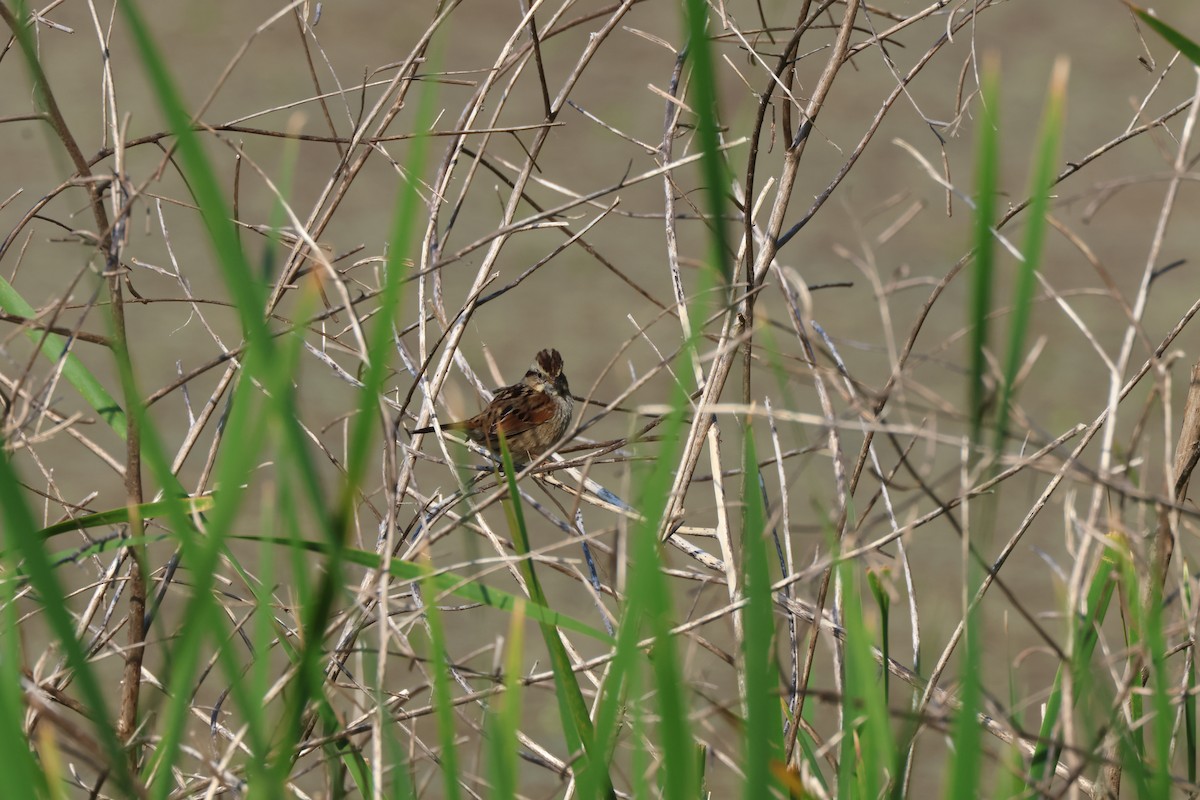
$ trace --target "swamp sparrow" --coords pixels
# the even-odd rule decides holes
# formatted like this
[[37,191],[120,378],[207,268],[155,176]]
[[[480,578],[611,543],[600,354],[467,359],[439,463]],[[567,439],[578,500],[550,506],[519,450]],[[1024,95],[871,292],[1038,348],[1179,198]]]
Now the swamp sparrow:
[[[559,440],[569,427],[572,418],[573,402],[566,377],[563,373],[563,359],[556,349],[541,350],[520,382],[497,390],[492,401],[481,413],[467,420],[441,424],[443,430],[462,431],[472,440],[485,446],[498,456],[501,450],[499,438],[502,431],[515,461],[530,461]],[[433,426],[415,430],[414,434],[434,432]]]

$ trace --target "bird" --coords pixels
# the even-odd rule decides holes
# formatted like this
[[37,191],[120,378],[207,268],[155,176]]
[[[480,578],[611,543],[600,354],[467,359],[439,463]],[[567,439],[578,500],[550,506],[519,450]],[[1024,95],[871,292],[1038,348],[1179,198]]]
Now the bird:
[[[496,456],[501,454],[500,434],[503,433],[511,454],[517,463],[527,463],[543,453],[564,435],[572,420],[574,403],[563,367],[563,358],[556,349],[542,349],[536,356],[520,382],[496,390],[492,400],[480,414],[465,420],[440,424],[441,429],[464,432],[471,440],[486,446]],[[436,428],[430,426],[414,430],[414,434],[432,433]]]

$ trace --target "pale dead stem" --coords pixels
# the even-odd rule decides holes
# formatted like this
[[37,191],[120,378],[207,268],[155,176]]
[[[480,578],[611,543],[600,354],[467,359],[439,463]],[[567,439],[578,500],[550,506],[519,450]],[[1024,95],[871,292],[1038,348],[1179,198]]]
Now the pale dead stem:
[[[115,196],[113,202],[118,215],[111,225],[100,189],[80,148],[60,109],[27,30],[5,5],[0,8],[0,16],[19,42],[32,72],[35,91],[45,107],[46,118],[69,156],[77,178],[85,185],[95,225],[96,244],[104,265],[113,332],[112,350],[121,372],[129,363],[130,355],[127,338],[120,270],[124,220]],[[136,726],[145,634],[146,594],[144,550],[140,545],[125,549],[117,560],[129,559],[129,579],[128,646],[124,654],[123,679],[115,731],[120,742],[128,742]],[[123,473],[126,504],[130,510],[129,534],[139,542],[144,534],[144,523],[138,510],[142,501],[141,450],[140,427],[136,414],[127,413],[125,462]],[[112,112],[106,119],[115,141],[119,139],[115,108],[116,100],[106,62],[103,93]],[[122,397],[124,408],[131,412],[137,400],[131,383],[122,379]],[[137,772],[141,748],[131,747],[129,754],[131,772]],[[116,168],[120,177],[122,164],[118,156]],[[38,29],[36,23],[31,28],[34,34]],[[128,786],[140,792],[140,786]]]
[[[717,517],[715,532],[719,544],[727,594],[730,602],[735,605],[742,597],[738,579],[739,560],[735,558],[727,512],[728,508],[722,477],[719,427],[713,423],[711,415],[699,412],[693,404],[692,413],[693,419],[692,432],[705,435],[708,443],[713,492],[713,504]],[[666,171],[662,177],[666,250],[672,289],[683,342],[696,342],[689,306],[691,301],[684,288],[681,272],[677,229],[676,194],[678,190],[673,175]],[[681,100],[687,91],[681,86],[685,61],[684,53],[677,52],[666,95],[664,131],[659,149],[660,163],[671,163],[679,122],[684,109]],[[674,494],[680,490],[678,473],[665,509],[659,533],[675,531],[675,536],[668,535],[668,542],[678,545],[687,541],[676,530],[683,522],[682,518],[676,519]],[[704,372],[698,348],[685,354],[692,368],[692,383],[706,392]],[[740,647],[744,634],[741,614],[734,611],[732,618],[735,640]],[[744,669],[737,669],[736,674],[744,714],[746,690]],[[734,351],[726,346],[725,352],[714,361],[712,370],[717,370],[722,361],[731,363]],[[707,424],[706,431],[699,431],[702,424]],[[717,264],[709,267],[715,271]]]
[[[377,602],[386,602],[390,583],[388,564],[398,546],[396,516],[402,499],[407,496],[416,459],[413,451],[407,451],[394,479],[389,475],[389,513],[379,545],[383,560],[378,574],[365,577],[359,591],[360,602],[356,604],[361,610],[346,626],[334,654],[335,663],[345,658],[374,603],[369,599],[372,595]],[[432,410],[432,398],[437,396],[458,354],[459,343],[507,236],[498,236],[491,243],[478,269],[464,305],[451,322],[443,311],[438,315],[446,330],[443,354],[430,379],[421,386],[425,398],[417,425],[425,424]],[[601,29],[593,34],[552,104],[543,84],[543,96],[547,99],[546,122],[553,122],[573,88],[599,48],[632,5],[632,0],[626,0],[610,15]],[[465,140],[460,137],[456,141],[442,167],[429,208],[430,219],[421,248],[422,267],[442,247],[438,232],[440,200],[444,196]],[[469,129],[502,72],[500,67],[509,57],[542,3],[533,3],[499,54],[492,71],[487,75],[464,113],[458,128]],[[527,160],[514,180],[500,223],[512,223],[539,154],[548,137],[551,128],[536,129]],[[419,328],[419,351],[424,359],[428,349],[428,335],[423,324]],[[434,308],[441,310],[440,274],[435,273]],[[513,71],[511,81],[516,81],[528,59],[528,50],[520,58],[520,65]],[[508,93],[506,89],[496,107],[490,127],[494,127]],[[425,285],[420,281],[418,290],[419,308],[425,306]],[[473,164],[463,183],[463,192],[470,184],[476,168]],[[387,633],[381,629],[379,648],[386,653]],[[494,537],[493,544],[499,556],[504,553],[503,544]],[[549,22],[551,26],[567,8],[565,4]],[[417,434],[412,441],[413,450],[420,446],[421,436]],[[480,151],[485,150],[490,134],[484,134]],[[381,713],[377,718],[379,726],[387,720]]]
[[[326,346],[309,350],[342,380],[356,380],[332,355],[346,354],[365,363],[365,337],[361,326],[380,310],[369,305],[379,296],[365,280],[334,269],[337,261],[318,245],[323,233],[374,150],[399,172],[402,167],[383,149],[388,144],[417,134],[452,137],[432,181],[421,190],[429,211],[418,264],[404,279],[416,281],[419,301],[417,321],[397,329],[396,345],[406,373],[416,377],[409,399],[381,398],[380,414],[395,413],[395,424],[385,426],[382,503],[363,492],[363,520],[374,520],[380,568],[364,576],[353,605],[326,628],[330,641],[336,641],[327,666],[333,692],[344,692],[356,712],[328,737],[313,737],[310,726],[296,758],[355,733],[370,733],[376,791],[383,791],[385,725],[400,725],[409,734],[415,759],[438,760],[437,748],[428,744],[411,722],[430,713],[433,707],[410,708],[407,703],[429,687],[429,665],[414,656],[407,637],[423,623],[427,604],[447,600],[414,593],[412,606],[403,614],[396,612],[396,584],[387,569],[391,558],[416,559],[423,550],[454,531],[467,531],[488,541],[494,553],[467,562],[437,565],[439,573],[462,571],[464,580],[479,580],[500,571],[526,591],[503,533],[483,515],[507,495],[505,486],[482,478],[458,485],[450,495],[420,491],[415,476],[422,438],[399,441],[399,426],[415,417],[420,425],[431,415],[450,372],[456,368],[486,392],[460,349],[473,314],[484,304],[516,289],[530,275],[568,248],[584,248],[654,307],[649,319],[636,308],[628,317],[636,330],[618,348],[587,394],[589,400],[634,342],[642,341],[655,352],[660,362],[632,377],[592,418],[580,420],[571,436],[584,431],[642,391],[657,375],[680,380],[671,370],[681,351],[658,346],[648,334],[651,325],[674,316],[680,323],[680,341],[696,340],[706,346],[687,353],[688,377],[702,388],[689,399],[686,443],[680,457],[664,529],[668,542],[699,566],[668,571],[669,576],[703,585],[723,582],[725,595],[718,608],[703,612],[672,630],[726,664],[740,681],[736,656],[700,636],[705,625],[727,622],[739,648],[742,642],[742,588],[735,524],[739,493],[728,477],[747,473],[724,468],[718,417],[729,416],[738,421],[766,417],[780,492],[777,505],[768,501],[768,530],[779,524],[784,534],[783,575],[772,588],[792,631],[788,710],[800,721],[820,630],[840,659],[839,602],[825,608],[830,572],[835,565],[880,550],[1023,471],[1050,470],[1053,475],[1001,552],[972,603],[979,604],[998,572],[1062,481],[1083,471],[1078,458],[1100,430],[1105,430],[1105,460],[1093,486],[1093,506],[1084,528],[1095,528],[1098,499],[1106,492],[1178,512],[1182,495],[1169,486],[1164,497],[1123,487],[1111,458],[1118,404],[1152,368],[1158,371],[1159,387],[1165,397],[1170,379],[1160,364],[1168,347],[1197,310],[1194,305],[1131,379],[1122,382],[1135,341],[1147,341],[1141,326],[1171,207],[1180,181],[1195,109],[1177,151],[1167,199],[1134,303],[1121,303],[1130,322],[1119,357],[1108,363],[1116,398],[1091,424],[1067,428],[1060,436],[1023,455],[987,484],[963,487],[954,497],[938,500],[932,512],[894,508],[889,489],[904,469],[928,489],[907,458],[918,441],[932,450],[936,446],[957,446],[960,438],[908,416],[903,424],[884,418],[889,401],[897,414],[911,414],[903,391],[921,391],[909,382],[909,361],[918,335],[935,302],[967,261],[967,255],[933,289],[906,341],[886,343],[890,375],[881,393],[864,392],[840,357],[835,336],[828,336],[814,321],[804,277],[780,261],[777,253],[815,216],[857,163],[886,116],[916,77],[988,3],[953,5],[939,0],[907,17],[894,19],[887,30],[875,30],[880,11],[846,2],[840,21],[828,11],[839,4],[805,2],[791,42],[773,69],[758,51],[762,34],[740,29],[727,3],[714,4],[714,23],[725,26],[719,39],[746,49],[748,66],[727,62],[747,82],[763,79],[744,187],[732,191],[746,209],[742,215],[743,235],[737,254],[739,285],[732,292],[733,300],[710,318],[696,317],[705,299],[688,296],[684,272],[689,254],[680,252],[678,203],[691,201],[679,178],[682,168],[695,162],[697,154],[674,155],[675,140],[684,131],[686,62],[676,59],[666,99],[662,141],[656,149],[659,164],[606,186],[585,191],[551,175],[534,173],[544,145],[563,123],[558,120],[581,77],[633,5],[631,1],[568,21],[570,1],[548,12],[546,2],[528,5],[487,69],[471,71],[479,77],[461,111],[452,124],[438,124],[438,131],[389,133],[423,62],[426,45],[459,4],[444,3],[389,81],[363,80],[347,89],[335,74],[336,92],[321,92],[310,47],[323,51],[306,19],[288,4],[250,34],[210,91],[195,120],[230,83],[234,68],[242,63],[253,39],[292,13],[302,37],[313,94],[299,103],[319,103],[329,136],[258,130],[240,124],[298,105],[281,102],[223,125],[198,124],[257,172],[258,183],[274,194],[289,219],[291,254],[264,313],[285,323],[281,334],[324,322],[335,312],[349,317],[343,330],[313,332]],[[636,434],[569,461],[547,456],[521,472],[552,491],[550,508],[522,491],[527,507],[532,507],[565,536],[528,556],[578,581],[597,599],[603,594],[621,600],[621,580],[595,588],[572,560],[554,554],[580,539],[603,551],[607,535],[642,520],[639,512],[590,473],[594,463],[630,459],[625,446],[652,431],[669,409],[666,406],[629,402],[651,418]],[[784,230],[808,138],[829,96],[838,70],[878,48],[896,83],[809,209]],[[151,394],[150,403],[178,390],[209,369],[226,365],[195,413],[188,403],[190,419],[172,466],[178,472],[208,430],[216,428],[196,485],[196,492],[209,490],[210,474],[224,433],[214,422],[240,368],[241,343],[224,344],[201,313],[202,304],[210,301],[191,295],[159,200],[147,190],[157,177],[134,189],[120,181],[112,196],[112,216],[123,223],[136,199],[156,199],[159,238],[166,246],[170,268],[161,272],[178,283],[193,314],[201,320],[221,355]],[[648,180],[661,180],[667,266],[673,291],[669,304],[657,301],[632,273],[620,270],[587,243],[585,236],[602,221],[612,222],[617,192]],[[824,496],[834,493],[838,510],[834,524],[842,542],[836,557],[820,556],[806,566],[792,553],[795,501],[790,497],[784,460],[801,451],[785,451],[780,439],[786,425],[821,435],[834,471]],[[764,287],[778,288],[800,349],[801,374],[813,376],[820,413],[803,413],[749,393],[750,371],[762,354],[754,348],[756,295]],[[342,156],[306,218],[279,196],[267,174],[221,133],[268,135],[332,144]],[[36,445],[64,430],[104,458],[104,448],[79,434],[73,423],[79,418],[55,411],[51,401],[60,373],[56,370],[39,385],[31,362],[16,380],[2,376],[6,391],[26,405],[13,416],[31,431],[20,445],[29,452],[46,482],[53,504],[72,509],[69,487],[59,485],[52,464],[42,463]],[[93,555],[98,574],[79,624],[93,655],[107,652],[127,657],[142,646],[115,644],[121,557],[104,564]],[[486,169],[508,189],[495,229],[452,249],[451,238],[470,194],[478,191]],[[943,651],[928,681],[892,659],[886,669],[925,695],[912,714],[925,728],[940,730],[947,710],[958,710],[953,696],[938,685],[958,636]],[[239,780],[233,757],[250,755],[239,731],[213,723],[213,739],[229,743],[221,756],[189,751],[207,773],[201,780],[180,779],[180,790],[216,793]],[[500,289],[494,288],[501,251],[515,234],[538,229],[558,229],[563,241],[547,255]],[[554,94],[541,59],[541,40],[589,21],[603,19]],[[107,147],[85,164],[113,157],[117,178],[124,178],[126,150],[146,143],[154,146],[167,134],[130,138],[121,130],[115,88],[106,67],[103,85]],[[283,320],[279,305],[305,269],[318,271],[335,302],[326,311],[301,322]],[[794,65],[801,35],[811,33],[817,19],[836,23],[834,44],[812,50],[827,59],[815,86],[798,88]],[[769,112],[781,104],[786,148],[779,172],[755,188],[759,138]],[[924,29],[916,24],[945,16],[945,32],[934,39],[903,74],[884,52],[902,33]],[[502,124],[522,81],[536,80],[545,118],[530,124]],[[1059,173],[1059,182],[1128,139],[1161,126],[1191,106],[1191,99],[1149,122],[1134,126]],[[440,270],[480,254],[470,287],[457,302],[447,302]],[[1095,787],[1076,780],[1073,765],[1095,764],[1079,749],[1079,736],[1069,727],[1057,774],[1089,794]],[[452,674],[462,690],[454,705],[478,704],[502,690],[502,685],[476,692],[466,658],[451,659]],[[19,323],[87,341],[80,328],[56,321],[67,308],[64,290],[57,305]],[[576,669],[598,699],[611,654],[587,658],[583,649],[570,651]],[[378,624],[374,673],[343,668],[368,624]],[[571,763],[519,730],[518,735],[531,760],[569,780]],[[0,246],[0,259],[52,199],[79,182],[68,180],[36,202]],[[995,737],[1031,753],[1033,737],[1002,722],[1003,712],[979,721]],[[688,490],[705,481],[712,481],[712,509],[706,519],[688,519],[683,507]],[[533,133],[523,163],[499,154],[494,134]],[[416,679],[385,701],[373,694],[390,687],[400,671],[389,653],[401,653],[412,661]],[[867,256],[857,264],[872,282],[881,318],[888,318],[887,293],[897,289],[877,279],[878,266]],[[741,348],[746,372],[742,402],[721,402],[735,360]],[[1103,360],[1107,360],[1099,342],[1048,281],[1045,291],[1072,320]],[[846,512],[865,469],[880,485],[866,507],[857,497],[854,520]],[[596,112],[579,110],[602,129],[645,150],[648,146]],[[345,114],[353,126],[353,135],[340,138],[326,99],[344,98]],[[1058,225],[1088,259],[1119,303],[1114,282],[1080,238]],[[899,462],[887,473],[872,439],[881,432],[899,453]],[[915,667],[920,634],[911,577],[905,560]],[[588,504],[612,522],[604,530],[585,530],[579,513]],[[853,465],[840,451],[842,433],[862,433],[863,444]],[[300,425],[336,470],[340,461],[321,435],[329,431]],[[869,537],[867,514],[881,498],[886,531]],[[350,92],[379,91],[378,101],[356,114],[351,107]],[[823,577],[815,603],[796,599],[798,583]],[[295,676],[282,669],[265,701],[278,697]],[[735,767],[738,756],[718,742],[711,745],[723,765]],[[815,330],[835,365],[837,376],[820,363],[818,342],[811,341]],[[534,194],[544,188],[564,201],[551,208],[538,203]],[[949,193],[955,190],[947,169],[927,168]],[[554,675],[549,671],[524,676],[523,683],[551,685]],[[1130,676],[1113,674],[1123,698],[1135,689]],[[110,35],[89,5],[100,42],[107,44]],[[688,540],[715,539],[719,557]],[[1027,204],[1012,205],[997,226],[998,231]],[[707,451],[711,476],[696,476],[699,461]],[[747,140],[730,134],[723,143],[723,154]],[[1078,604],[1083,571],[1072,581],[1072,603]],[[464,713],[458,721],[482,737],[478,724]],[[109,468],[128,477],[121,460],[107,456]],[[583,207],[588,220],[565,219],[567,212]],[[760,205],[770,202],[763,225],[755,223]],[[798,623],[812,626],[803,650]],[[799,724],[788,728],[788,748],[795,744]],[[149,669],[138,673],[150,685],[159,685]],[[418,412],[408,412],[413,395],[420,392]],[[191,708],[196,719],[208,723],[201,706]],[[1058,451],[1074,438],[1075,447],[1067,456]],[[452,462],[444,440],[439,442],[447,466]],[[835,405],[839,395],[851,412],[839,412]],[[383,263],[382,257],[359,261],[359,265]],[[517,218],[524,202],[534,213]],[[92,336],[97,344],[112,345],[110,338]],[[852,31],[868,38],[851,45]],[[123,701],[123,716],[137,704]],[[1162,86],[1161,77],[1141,106]],[[791,115],[799,116],[798,130],[792,129]],[[138,679],[124,682],[127,695]],[[403,339],[414,333],[416,348]],[[950,404],[937,408],[951,416]],[[739,701],[748,689],[739,684]],[[468,135],[479,143],[467,148]]]
[[[1107,415],[1102,439],[1098,472],[1105,478],[1112,468],[1120,395],[1121,377],[1127,369],[1135,341],[1145,338],[1141,325],[1149,299],[1151,283],[1159,266],[1161,253],[1169,222],[1176,205],[1184,175],[1193,161],[1189,152],[1200,107],[1200,69],[1192,67],[1197,83],[1172,165],[1174,174],[1167,185],[1131,312],[1131,317],[1110,375]],[[1120,521],[1110,513],[1106,525],[1098,521],[1106,494],[1098,483],[1093,490],[1084,530],[1089,534],[1083,539],[1071,586],[1070,606],[1072,610],[1082,608],[1086,587],[1086,577],[1079,565],[1102,540],[1096,531],[1107,532],[1121,529]],[[1165,524],[1153,528],[1144,564],[1142,592],[1136,601],[1146,605],[1166,580],[1174,534]],[[1154,358],[1153,365],[1156,382],[1161,389],[1164,433],[1163,471],[1172,505],[1177,499],[1173,477],[1184,477],[1172,462],[1190,457],[1190,453],[1172,453],[1170,449],[1174,431],[1169,376],[1162,362]],[[1119,759],[1112,758],[1119,754],[1119,743],[1115,734],[1106,745],[1105,753],[1110,759],[1102,771],[1106,797],[1116,798],[1119,793],[1122,772]],[[1131,658],[1130,679],[1142,673],[1143,658]],[[1066,738],[1068,744],[1074,744],[1073,738]],[[1180,436],[1187,436],[1189,432],[1185,429]]]
[[[793,141],[789,142],[784,155],[783,168],[766,229],[765,244],[754,256],[754,237],[747,235],[743,244],[747,261],[744,273],[753,286],[761,282],[774,263],[785,218],[809,134],[839,71],[844,64],[858,8],[857,0],[848,0],[836,41],[809,102],[803,112],[804,118]],[[783,283],[796,332],[800,339],[804,358],[813,372],[823,413],[829,421],[836,418],[816,366],[815,357],[799,312],[799,286],[785,279]],[[799,697],[794,720],[803,717],[804,700],[813,665],[819,627],[814,624],[810,630],[808,645],[803,667],[799,671],[799,685],[794,688]],[[837,527],[839,537],[845,522],[846,497],[840,447],[834,428],[829,427],[829,448],[834,457],[839,515]],[[823,612],[831,571],[827,571],[822,579],[816,604],[818,617]],[[725,376],[716,377],[710,374],[708,389],[714,384],[723,383],[727,376],[728,365]],[[719,390],[706,393],[705,402],[715,402],[719,397]],[[788,730],[789,750],[796,733],[796,725],[792,724]],[[752,304],[748,304],[744,312],[747,317],[753,318]],[[840,663],[840,647],[835,647],[835,657]]]

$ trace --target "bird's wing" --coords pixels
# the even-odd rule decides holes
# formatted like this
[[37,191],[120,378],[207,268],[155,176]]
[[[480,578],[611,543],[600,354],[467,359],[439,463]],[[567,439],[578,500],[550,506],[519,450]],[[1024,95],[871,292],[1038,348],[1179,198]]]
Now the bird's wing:
[[551,420],[556,412],[555,401],[544,392],[533,391],[523,387],[508,387],[496,395],[488,410],[490,418],[487,430],[490,438],[497,439],[502,430],[507,438],[521,433]]

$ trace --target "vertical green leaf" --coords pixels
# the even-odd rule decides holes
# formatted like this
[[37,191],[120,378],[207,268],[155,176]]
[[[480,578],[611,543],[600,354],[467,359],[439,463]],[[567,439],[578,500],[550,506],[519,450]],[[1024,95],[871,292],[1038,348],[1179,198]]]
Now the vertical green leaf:
[[968,323],[971,332],[969,348],[968,407],[971,441],[977,455],[981,439],[986,398],[984,377],[987,369],[985,351],[988,345],[994,266],[993,222],[998,181],[999,161],[998,137],[999,67],[989,59],[984,65],[981,87],[981,113],[976,160],[976,201],[973,240],[975,263],[971,273],[971,296]]
[[[572,751],[582,751],[582,767],[576,770],[576,779],[582,797],[593,797],[612,792],[604,763],[594,745],[594,731],[589,711],[570,660],[556,627],[549,622],[539,621],[543,639],[549,653],[564,734]],[[548,608],[548,603],[530,556],[528,534],[521,501],[515,478],[516,472],[506,440],[502,434],[500,439],[505,477],[508,487],[508,498],[503,501],[516,554],[521,555],[520,568],[528,586],[532,602],[540,606]]]
[[843,734],[839,780],[839,796],[879,797],[885,788],[885,771],[898,761],[887,701],[871,646],[875,636],[868,626],[864,616],[861,600],[860,562],[844,561],[837,565],[842,590],[845,633],[845,695],[843,701]]
[[1055,65],[1043,113],[1029,191],[1031,201],[1027,209],[1026,237],[1013,298],[1008,349],[997,406],[995,448],[997,453],[1001,452],[1007,435],[1009,412],[1017,376],[1024,357],[1024,344],[1027,337],[1037,273],[1041,260],[1046,228],[1050,192],[1054,181],[1063,126],[1068,63],[1063,57]]
[[[22,695],[22,666],[24,662],[21,646],[22,642],[19,625],[19,617],[14,595],[15,581],[10,578],[17,571],[6,566],[6,575],[0,582],[0,749],[6,769],[5,776],[12,786],[26,787],[32,796],[48,796],[49,790],[46,772],[37,764],[22,725],[24,702]],[[54,727],[49,723],[43,723],[43,729]],[[54,736],[52,731],[46,735]]]
[[[744,773],[743,796],[749,800],[770,796],[780,786],[773,776],[772,765],[782,763],[782,722],[779,711],[778,683],[775,670],[774,649],[775,619],[765,532],[766,514],[761,491],[745,492],[742,540],[745,598],[743,660],[745,675],[747,717],[744,740]],[[746,477],[745,486],[758,489],[760,482],[752,427],[747,423],[744,434],[743,466]]]
[[426,554],[421,558],[428,577],[422,582],[426,596],[425,611],[430,638],[430,660],[433,679],[433,704],[435,708],[439,740],[441,745],[439,759],[447,800],[456,800],[460,797],[457,746],[455,742],[455,716],[453,699],[450,689],[449,672],[452,666],[448,658],[442,613],[437,604],[437,590],[430,579],[434,570]]
[[705,0],[685,0],[685,16],[688,40],[687,52],[693,63],[692,85],[701,153],[701,168],[704,181],[704,190],[709,209],[707,222],[710,227],[710,241],[709,263],[723,278],[726,285],[732,282],[732,267],[729,259],[728,236],[725,227],[725,187],[727,183],[718,135],[719,110],[712,50],[707,31],[708,23],[708,6]]
[[[42,611],[80,688],[96,739],[108,760],[117,784],[124,793],[135,794],[134,783],[122,744],[117,740],[114,726],[99,680],[76,635],[63,588],[40,539],[35,535],[38,528],[21,492],[21,484],[0,439],[0,518],[6,542],[6,554],[20,556],[22,569],[39,597]],[[6,650],[1,656],[11,661],[13,656]],[[10,566],[13,572],[17,571],[15,564]]]
[[487,744],[491,770],[493,791],[491,796],[500,800],[510,800],[517,796],[518,760],[517,756],[519,744],[516,733],[519,727],[521,711],[521,674],[524,638],[525,608],[524,600],[518,599],[511,616],[504,660],[504,693],[492,703],[493,709],[489,717],[489,734]]

